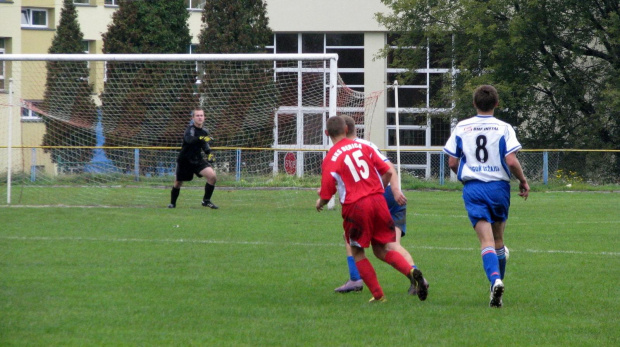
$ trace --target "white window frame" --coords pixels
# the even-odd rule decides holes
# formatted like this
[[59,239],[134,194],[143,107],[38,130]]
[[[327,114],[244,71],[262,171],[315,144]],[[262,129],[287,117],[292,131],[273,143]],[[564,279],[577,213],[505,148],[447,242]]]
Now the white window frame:
[[[104,2],[105,7],[106,6],[118,6],[117,0],[107,0]],[[109,3],[107,2],[109,1]]]
[[[196,50],[199,45],[200,44],[196,44],[190,43],[189,47],[188,48],[188,54],[197,54]],[[202,62],[196,61],[195,70],[197,72],[201,71],[203,68],[204,63]],[[199,73],[197,73],[196,78],[195,84],[199,86],[202,82],[201,77]]]
[[[48,28],[49,22],[49,13],[47,9],[37,8],[21,8],[21,27],[30,28]],[[40,12],[45,14],[45,24],[33,24],[33,16],[34,12]],[[26,23],[23,23],[25,19]]]
[[[316,149],[328,145],[326,136],[321,137],[324,143],[320,144],[305,144],[303,128],[304,121],[309,117],[313,117],[318,114],[323,114],[324,120],[327,114],[323,109],[318,109],[302,105],[302,95],[298,94],[298,105],[281,106],[276,112],[276,118],[274,121],[277,128],[279,115],[284,115],[297,114],[297,119],[298,135],[295,144],[280,144],[276,133],[274,148],[281,147],[289,147],[292,145],[300,145],[305,148],[311,148],[317,145]],[[327,46],[327,37],[328,33],[315,33],[322,35],[322,53],[326,55],[328,49],[365,49],[365,46]],[[303,76],[302,71],[304,71],[303,65],[300,61],[297,68],[275,68],[276,76],[278,72],[298,72],[298,85],[300,86],[299,93],[301,93],[301,86],[303,83]],[[295,34],[297,39],[297,54],[303,54],[303,35],[307,33],[299,32],[297,33],[282,33],[285,34]],[[342,68],[338,65],[337,73],[364,73],[364,68]],[[280,53],[277,46],[277,35],[280,33],[273,33],[273,45],[266,46],[266,49],[271,49],[274,54]],[[348,108],[347,111],[352,112],[364,112],[363,107],[359,108]],[[348,87],[364,89],[364,85],[353,85]],[[303,163],[303,154],[299,153],[297,158]],[[324,69],[328,72],[327,63],[324,63]],[[327,88],[325,90],[326,96],[328,93]],[[277,162],[277,156],[273,159]]]
[[[29,108],[25,107],[22,106],[20,112],[21,121],[32,122],[34,121],[39,122],[43,120],[36,112]],[[24,103],[29,104],[27,103],[33,104],[37,102],[41,102],[41,100],[24,100]],[[24,116],[24,113],[26,113],[26,116]]]
[[190,10],[198,10],[202,11],[203,10],[206,3],[206,1],[204,0],[185,0],[188,2],[187,9]]
[[[404,149],[422,147],[431,148],[431,114],[440,114],[451,110],[447,108],[430,108],[430,78],[431,74],[444,74],[449,73],[452,69],[444,68],[431,68],[430,63],[430,46],[428,43],[426,46],[418,47],[402,47],[402,49],[417,49],[426,50],[426,68],[420,68],[415,70],[416,73],[423,74],[425,78],[425,84],[419,85],[399,85],[398,89],[420,89],[425,91],[425,102],[424,107],[415,108],[398,106],[398,113],[395,107],[386,107],[386,115],[391,113],[396,114],[418,114],[426,116],[426,124],[410,125],[399,125],[400,130],[408,132],[425,131],[425,146],[410,146],[400,145]],[[411,71],[405,68],[388,67],[386,70],[386,76],[390,74],[397,74]],[[396,131],[396,124],[386,124],[385,133],[385,138],[389,139],[390,131]],[[397,149],[396,145],[389,145],[389,141],[386,140],[386,145],[388,149]],[[398,46],[390,46],[390,49],[397,50]],[[392,84],[393,80],[386,83]]]
[[[0,83],[0,91],[4,91],[6,88],[6,63],[7,62],[4,61],[0,62],[2,69],[0,69]],[[0,46],[0,54],[6,54],[6,42],[5,38],[0,38],[0,40],[2,43]]]
[[79,5],[90,5],[90,1],[92,0],[73,0],[73,3]]
[[[86,50],[84,50],[85,55],[86,54],[90,54],[90,52],[91,40],[84,40],[83,39],[82,44],[85,45]],[[89,72],[89,74],[86,78],[89,83],[90,81],[90,76],[91,62],[89,61],[87,61],[87,68]]]

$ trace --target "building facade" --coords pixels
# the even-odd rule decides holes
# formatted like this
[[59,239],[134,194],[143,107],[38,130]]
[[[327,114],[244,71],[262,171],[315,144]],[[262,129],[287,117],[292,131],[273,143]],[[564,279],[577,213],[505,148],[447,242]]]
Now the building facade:
[[[379,51],[390,43],[390,35],[375,19],[375,13],[390,11],[378,0],[296,0],[266,0],[270,27],[274,33],[273,44],[268,48],[271,53],[339,53],[339,73],[345,83],[354,90],[367,92],[384,91],[377,103],[372,119],[368,120],[366,126],[370,131],[370,139],[383,149],[390,150],[396,148],[396,133],[397,115],[400,128],[399,137],[401,148],[439,150],[449,135],[450,125],[446,119],[431,116],[449,109],[450,105],[434,104],[433,94],[440,87],[442,78],[451,71],[449,66],[432,66],[433,60],[429,58],[427,65],[415,68],[419,76],[414,85],[400,85],[398,94],[399,108],[395,104],[395,94],[391,87],[398,73],[404,71],[402,67],[394,66],[386,59],[378,56]],[[63,0],[0,0],[0,54],[15,54],[46,53],[53,39],[63,5]],[[74,0],[78,14],[78,18],[84,37],[84,51],[93,54],[102,53],[103,44],[102,34],[106,32],[114,12],[118,9],[117,0]],[[12,129],[19,129],[22,125],[29,130],[21,132],[13,132],[11,141],[15,145],[40,145],[45,128],[42,122],[32,111],[25,108],[15,109],[10,117],[5,106],[0,113],[0,123],[4,128],[11,116]],[[184,0],[190,14],[189,26],[193,44],[198,44],[198,37],[202,24],[201,20],[203,3],[199,0]],[[8,105],[8,84],[10,78],[20,79],[16,74],[25,72],[11,71],[10,62],[0,63],[0,104]],[[430,156],[422,153],[401,161],[404,166],[428,177]],[[21,99],[36,101],[42,99],[43,87],[38,90],[19,90],[18,94]],[[0,132],[0,147],[7,143],[5,132]],[[90,75],[94,82],[103,76]],[[188,47],[189,54],[193,47]]]

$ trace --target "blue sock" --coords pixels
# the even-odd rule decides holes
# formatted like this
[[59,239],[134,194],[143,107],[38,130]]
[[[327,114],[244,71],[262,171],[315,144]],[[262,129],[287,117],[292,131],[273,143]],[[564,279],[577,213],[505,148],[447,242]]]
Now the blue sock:
[[499,267],[501,279],[503,280],[505,275],[506,261],[505,248],[503,247],[499,249],[495,249],[499,263]]
[[493,247],[486,247],[481,252],[483,262],[483,266],[485,270],[487,276],[492,286],[496,280],[501,279],[500,274],[498,257]]
[[347,256],[347,261],[349,269],[350,276],[350,280],[355,281],[359,280],[362,278],[361,277],[356,266],[353,256]]

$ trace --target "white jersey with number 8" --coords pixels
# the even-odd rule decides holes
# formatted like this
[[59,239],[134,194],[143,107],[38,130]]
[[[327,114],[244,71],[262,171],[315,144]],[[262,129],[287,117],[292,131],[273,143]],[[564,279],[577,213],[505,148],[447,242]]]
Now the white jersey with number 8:
[[510,181],[510,172],[504,158],[509,154],[518,151],[522,146],[518,141],[514,130],[511,125],[492,116],[484,116],[479,115],[459,122],[454,129],[443,150],[449,155],[460,160],[457,176],[460,181],[478,180],[486,182],[503,180]]

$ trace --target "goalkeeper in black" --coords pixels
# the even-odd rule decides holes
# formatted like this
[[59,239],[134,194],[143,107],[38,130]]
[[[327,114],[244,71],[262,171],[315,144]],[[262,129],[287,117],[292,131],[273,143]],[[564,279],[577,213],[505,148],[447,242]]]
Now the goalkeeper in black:
[[[214,158],[209,145],[211,139],[207,130],[203,128],[205,118],[203,109],[198,108],[192,111],[192,121],[184,133],[182,147],[177,159],[176,178],[171,191],[171,198],[169,208],[175,208],[176,204],[183,182],[192,180],[194,175],[206,178],[205,190],[202,205],[214,209],[218,209],[218,207],[210,201],[214,191],[216,180],[216,174],[211,164]],[[207,155],[207,160],[203,159],[202,152]]]

